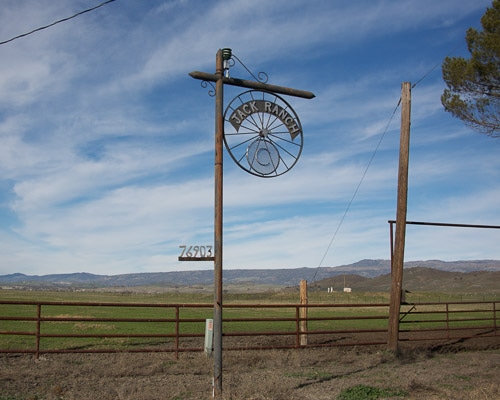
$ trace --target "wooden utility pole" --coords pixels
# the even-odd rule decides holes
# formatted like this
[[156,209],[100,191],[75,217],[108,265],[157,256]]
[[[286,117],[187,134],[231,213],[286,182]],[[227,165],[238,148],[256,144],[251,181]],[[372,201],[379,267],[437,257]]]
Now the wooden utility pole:
[[397,203],[396,228],[394,254],[391,254],[391,288],[389,314],[388,339],[388,350],[398,353],[399,329],[399,318],[402,290],[403,271],[406,227],[407,209],[408,176],[409,158],[411,96],[411,87],[410,82],[402,82],[401,107],[401,120],[400,143],[398,180]]

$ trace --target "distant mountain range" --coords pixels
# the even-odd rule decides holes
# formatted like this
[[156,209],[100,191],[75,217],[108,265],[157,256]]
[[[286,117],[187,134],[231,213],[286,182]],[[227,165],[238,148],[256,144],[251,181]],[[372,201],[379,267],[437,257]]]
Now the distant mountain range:
[[[289,286],[297,286],[302,279],[319,287],[342,286],[345,277],[348,285],[359,290],[384,291],[390,288],[390,260],[373,260],[367,259],[348,265],[333,267],[282,269],[228,269],[223,271],[224,284],[249,284]],[[199,270],[197,271],[188,271],[124,274],[120,275],[98,275],[86,273],[57,274],[38,276],[31,276],[19,273],[0,276],[0,287],[67,288],[89,288],[159,286],[170,287],[213,284],[214,275],[212,270]],[[483,276],[483,283],[495,287],[500,286],[500,260],[457,261],[449,262],[433,260],[406,262],[404,275],[406,283],[416,271],[420,270],[419,277],[412,278],[415,282],[413,290],[429,290],[431,281],[442,283],[447,279],[460,280],[472,273]],[[445,273],[460,273],[450,275],[445,279]]]

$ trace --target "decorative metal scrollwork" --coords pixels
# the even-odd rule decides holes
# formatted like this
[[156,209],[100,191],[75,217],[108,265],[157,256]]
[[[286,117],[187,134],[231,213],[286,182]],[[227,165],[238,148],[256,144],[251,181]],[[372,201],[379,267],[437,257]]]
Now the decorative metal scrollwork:
[[213,89],[209,90],[208,91],[208,95],[211,97],[215,97],[216,93],[216,89],[213,83],[209,81],[204,80],[200,82],[201,87],[205,89],[209,87],[209,86]]
[[[225,78],[229,78],[229,69],[236,65],[237,60],[241,65],[255,81],[262,83],[267,83],[269,77],[267,73],[261,71],[257,73],[257,77],[236,55],[233,54],[231,49],[225,48],[221,50],[222,52],[224,75]],[[208,90],[208,95],[215,98],[216,92],[216,88],[212,81],[206,80],[202,80],[199,84],[205,89],[210,87],[211,89]]]
[[267,83],[268,79],[268,77],[267,73],[263,72],[258,72],[257,76],[255,76],[252,72],[236,55],[232,54],[232,58],[236,59],[251,76],[257,81],[263,83]]

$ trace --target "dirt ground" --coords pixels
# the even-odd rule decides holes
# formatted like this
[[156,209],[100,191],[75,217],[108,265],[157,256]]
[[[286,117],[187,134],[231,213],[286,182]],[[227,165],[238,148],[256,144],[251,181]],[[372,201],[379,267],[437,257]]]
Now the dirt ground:
[[[417,345],[401,346],[401,353],[398,357],[386,351],[385,346],[318,348],[295,350],[226,351],[223,355],[223,398],[229,400],[310,400],[337,399],[341,391],[359,384],[382,389],[399,389],[399,395],[385,398],[400,399],[500,399],[500,336],[491,338],[464,340],[451,343],[435,343],[421,342]],[[45,354],[36,362],[31,355],[0,355],[0,400],[47,400],[96,399],[105,400],[212,399],[213,360],[202,353],[181,353],[177,361],[172,353],[119,353],[115,354]]]

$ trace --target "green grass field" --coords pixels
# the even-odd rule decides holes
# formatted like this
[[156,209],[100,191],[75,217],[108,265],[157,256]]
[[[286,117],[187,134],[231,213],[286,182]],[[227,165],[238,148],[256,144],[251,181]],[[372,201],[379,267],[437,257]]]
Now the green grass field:
[[[84,302],[84,305],[42,305],[41,317],[55,319],[41,322],[40,335],[67,335],[71,337],[41,337],[41,350],[60,349],[125,349],[173,346],[176,329],[182,334],[203,336],[205,329],[205,319],[213,317],[212,295],[207,293],[163,293],[159,294],[137,293],[24,291],[1,290],[0,301],[45,302]],[[308,308],[308,331],[387,329],[388,307],[374,304],[388,304],[390,298],[384,293],[337,293],[329,296],[325,293],[313,292],[308,295],[309,304],[323,306]],[[296,318],[299,301],[298,293],[288,292],[269,292],[263,293],[225,294],[223,331],[227,333],[236,332],[296,332]],[[492,323],[492,304],[468,305],[449,305],[449,311],[456,311],[446,319],[446,304],[422,305],[417,303],[414,309],[402,318],[404,329],[427,329],[438,327],[480,326]],[[0,318],[19,317],[31,319],[27,321],[0,320],[0,332],[31,332],[31,335],[11,334],[0,334],[0,350],[33,350],[36,344],[37,314],[37,305],[0,304]],[[423,293],[411,295],[429,303],[445,298],[445,294],[433,294]],[[76,337],[80,335],[107,335],[116,337]],[[130,303],[151,305],[146,307],[124,306]],[[203,337],[195,339],[198,347],[203,345]],[[123,306],[95,305],[97,303],[111,303]],[[177,327],[175,321],[177,311],[181,321]],[[402,306],[402,312],[410,311],[410,306]],[[285,307],[264,307],[280,304]],[[467,295],[462,295],[465,301],[470,301]],[[150,337],[134,337],[134,335],[147,335]],[[139,323],[129,319],[140,319]],[[454,298],[445,301],[459,301]],[[177,308],[172,305],[184,305]],[[261,318],[266,321],[254,321]],[[88,319],[100,319],[95,322]]]

